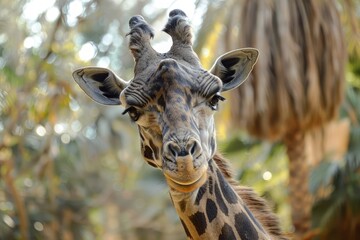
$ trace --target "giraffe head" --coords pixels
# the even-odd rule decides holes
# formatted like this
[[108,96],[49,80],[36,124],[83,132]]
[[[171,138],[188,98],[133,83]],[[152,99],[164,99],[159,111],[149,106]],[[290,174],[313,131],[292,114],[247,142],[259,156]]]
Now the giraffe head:
[[245,81],[257,60],[258,50],[250,48],[234,50],[219,57],[209,71],[203,69],[196,54],[192,48],[192,32],[185,13],[180,10],[174,10],[170,12],[168,22],[163,30],[172,37],[173,45],[167,53],[158,53],[151,46],[150,41],[154,34],[152,29],[141,16],[134,16],[129,20],[130,32],[130,38],[129,47],[135,60],[134,78],[127,82],[123,80],[111,71],[105,68],[91,67],[82,68],[74,71],[73,76],[75,80],[86,93],[96,102],[107,105],[122,105],[132,121],[137,124],[141,141],[141,151],[144,158],[149,164],[162,170],[169,186],[174,190],[181,192],[190,192],[200,187],[206,180],[208,162],[216,152],[215,130],[213,114],[217,110],[219,101],[223,101],[222,92],[235,88]]

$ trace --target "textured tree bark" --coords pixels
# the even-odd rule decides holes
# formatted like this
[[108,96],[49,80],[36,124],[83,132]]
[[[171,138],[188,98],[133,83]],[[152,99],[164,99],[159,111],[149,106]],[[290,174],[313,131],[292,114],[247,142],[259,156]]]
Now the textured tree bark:
[[298,238],[305,235],[305,233],[309,231],[311,226],[311,208],[313,200],[311,195],[309,191],[309,183],[310,165],[309,163],[310,157],[306,148],[305,139],[305,134],[302,132],[298,132],[296,133],[290,134],[285,138],[284,142],[286,146],[289,159],[289,197],[291,208],[291,214],[292,220],[295,230],[295,237]]

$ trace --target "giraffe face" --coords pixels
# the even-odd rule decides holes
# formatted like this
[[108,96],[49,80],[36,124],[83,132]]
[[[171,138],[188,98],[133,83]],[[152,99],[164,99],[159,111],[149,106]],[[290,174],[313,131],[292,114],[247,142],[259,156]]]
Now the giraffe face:
[[[144,158],[150,165],[161,168],[170,186],[180,191],[189,192],[201,186],[206,180],[207,161],[215,154],[216,146],[213,113],[217,110],[219,100],[224,100],[220,95],[222,88],[222,81],[214,75],[202,69],[193,69],[188,63],[178,60],[168,58],[160,61],[148,79],[135,78],[121,94],[120,100],[130,117],[138,126],[141,142],[141,151]],[[138,86],[142,86],[140,91]]]
[[167,53],[159,54],[150,46],[150,40],[154,35],[152,29],[141,16],[136,16],[130,19],[130,40],[129,47],[135,59],[134,78],[127,83],[108,69],[95,67],[80,68],[73,73],[74,79],[85,92],[96,102],[107,105],[123,105],[125,111],[138,126],[141,143],[141,152],[144,158],[150,165],[162,169],[168,184],[171,188],[180,192],[190,192],[200,187],[207,179],[206,173],[209,161],[216,152],[215,128],[213,115],[217,108],[219,100],[225,100],[219,93],[235,88],[245,81],[257,60],[258,50],[250,48],[234,50],[219,57],[209,72],[203,69],[196,54],[192,51],[191,40],[191,31],[185,15],[181,10],[173,10],[165,27],[164,31],[172,37],[173,45]]

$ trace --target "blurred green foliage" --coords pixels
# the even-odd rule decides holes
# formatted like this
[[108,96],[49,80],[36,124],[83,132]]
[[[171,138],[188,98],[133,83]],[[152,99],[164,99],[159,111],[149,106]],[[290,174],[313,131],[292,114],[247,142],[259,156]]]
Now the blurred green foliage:
[[[132,15],[141,14],[157,29],[162,29],[168,11],[179,6],[193,10],[195,34],[204,34],[196,28],[204,12],[212,10],[213,1],[176,1],[164,3],[159,1],[107,0],[1,0],[0,8],[0,240],[19,239],[175,239],[184,239],[184,233],[169,199],[165,182],[160,172],[145,165],[140,155],[138,138],[135,126],[121,114],[121,108],[99,106],[86,97],[74,83],[71,76],[72,71],[79,66],[94,65],[109,67],[126,79],[131,79],[133,60],[127,48],[126,34],[128,30],[127,22]],[[291,230],[287,200],[287,160],[283,145],[259,142],[235,130],[233,135],[220,139],[220,148],[231,160],[241,184],[252,186],[270,201],[281,218],[284,229]],[[358,170],[347,163],[338,166],[323,179],[316,180],[315,185],[336,185],[334,192],[336,199],[340,196],[337,190],[348,184],[358,183]],[[357,73],[359,59],[355,59],[352,66],[354,93],[347,93],[358,97],[359,77]],[[160,48],[168,46],[169,39],[159,34],[154,40],[154,45]],[[336,176],[343,172],[343,177],[350,177],[349,168],[356,175],[355,182],[340,181]],[[358,110],[360,103],[358,98],[349,104]],[[359,141],[352,142],[357,150]],[[360,110],[354,115],[359,119]],[[217,57],[210,54],[208,58]],[[215,3],[222,4],[222,0]]]
[[347,89],[344,103],[341,112],[342,117],[348,117],[351,121],[348,151],[341,161],[330,158],[326,159],[317,166],[312,172],[310,179],[310,190],[317,199],[313,207],[313,228],[322,230],[318,237],[320,239],[357,239],[360,235],[360,128],[359,124],[360,116],[360,90],[359,85],[360,73],[358,68],[360,62],[359,58],[352,55],[349,65],[351,70],[348,74],[353,76],[352,81],[350,81]]

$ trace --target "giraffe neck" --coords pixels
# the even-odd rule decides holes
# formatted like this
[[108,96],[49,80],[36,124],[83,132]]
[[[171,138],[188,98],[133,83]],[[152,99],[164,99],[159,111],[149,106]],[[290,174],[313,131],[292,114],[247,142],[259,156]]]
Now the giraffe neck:
[[253,215],[240,197],[233,188],[231,184],[227,181],[219,167],[213,159],[209,160],[208,179],[206,183],[196,191],[185,194],[170,190],[170,194],[179,217],[189,239],[271,239],[259,222]]

